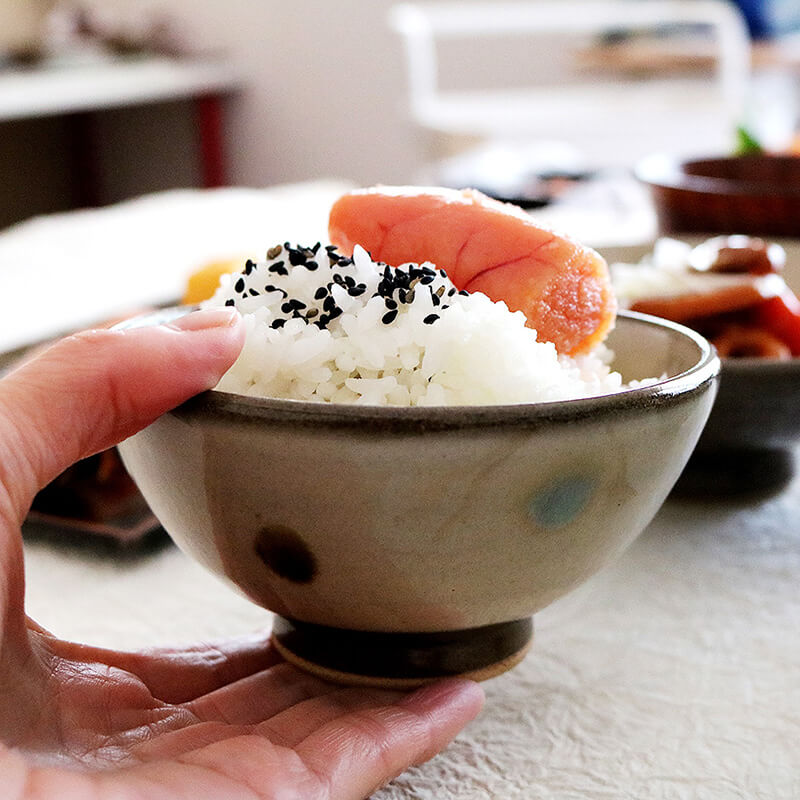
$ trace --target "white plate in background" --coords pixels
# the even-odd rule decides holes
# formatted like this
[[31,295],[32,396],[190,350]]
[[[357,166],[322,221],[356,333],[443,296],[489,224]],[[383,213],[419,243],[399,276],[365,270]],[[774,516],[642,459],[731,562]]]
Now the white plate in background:
[[327,238],[327,217],[332,202],[351,185],[336,181],[318,181],[262,189],[232,188],[208,190],[175,190],[153,194],[100,209],[83,210],[37,217],[0,232],[0,354],[12,351],[82,328],[153,306],[176,302],[183,295],[188,275],[211,261],[251,255],[257,259],[271,245],[288,240],[311,244]]
[[[597,249],[610,265],[617,263],[637,264],[653,251],[654,241],[645,243],[599,246]],[[786,252],[786,263],[783,276],[789,286],[796,292],[800,293],[800,239],[792,239],[763,237],[767,242],[780,244]],[[685,235],[671,234],[663,238],[672,238],[694,246],[720,234],[689,234]]]

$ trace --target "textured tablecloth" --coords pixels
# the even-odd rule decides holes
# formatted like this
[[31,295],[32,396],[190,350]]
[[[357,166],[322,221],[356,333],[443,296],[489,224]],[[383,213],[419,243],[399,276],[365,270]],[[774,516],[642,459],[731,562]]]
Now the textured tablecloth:
[[[503,800],[628,798],[662,800],[681,798],[769,800],[800,798],[800,479],[776,497],[725,502],[668,501],[651,525],[618,562],[576,592],[537,615],[535,644],[524,662],[513,671],[486,683],[486,710],[439,757],[404,774],[375,796],[377,800]],[[62,636],[118,647],[193,641],[249,631],[269,623],[269,615],[246,602],[171,546],[127,556],[31,540],[27,545],[29,614]]]

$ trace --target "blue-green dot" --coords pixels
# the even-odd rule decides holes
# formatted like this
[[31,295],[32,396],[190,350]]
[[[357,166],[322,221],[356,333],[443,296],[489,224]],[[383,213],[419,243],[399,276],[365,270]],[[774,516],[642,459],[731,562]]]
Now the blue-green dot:
[[529,503],[529,513],[531,517],[538,525],[548,528],[558,528],[571,522],[584,510],[594,490],[595,481],[586,475],[571,475],[556,480],[539,489]]

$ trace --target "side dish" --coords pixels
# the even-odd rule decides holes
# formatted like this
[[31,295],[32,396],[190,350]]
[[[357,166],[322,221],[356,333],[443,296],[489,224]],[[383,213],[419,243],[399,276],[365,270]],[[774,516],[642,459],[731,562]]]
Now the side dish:
[[657,241],[651,254],[638,264],[617,263],[611,266],[612,281],[621,306],[686,324],[710,339],[724,358],[753,357],[786,360],[800,355],[800,301],[781,276],[786,259],[785,250],[780,246],[756,237],[732,235],[714,237],[695,246],[670,238],[664,238]]

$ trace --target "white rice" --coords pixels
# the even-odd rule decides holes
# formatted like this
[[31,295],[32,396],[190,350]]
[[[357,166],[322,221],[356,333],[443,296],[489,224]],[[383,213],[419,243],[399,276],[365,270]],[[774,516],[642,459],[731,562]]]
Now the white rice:
[[552,343],[538,342],[523,313],[510,311],[504,302],[493,302],[481,293],[458,292],[444,272],[431,265],[408,265],[395,269],[372,261],[366,251],[357,247],[352,260],[341,257],[333,247],[295,248],[288,244],[270,249],[266,260],[257,264],[249,261],[241,273],[225,276],[208,306],[234,305],[244,316],[247,338],[240,356],[216,388],[242,394],[321,402],[408,406],[511,404],[563,400],[610,393],[624,388],[620,374],[609,369],[610,351],[603,346],[577,359],[559,355]]

